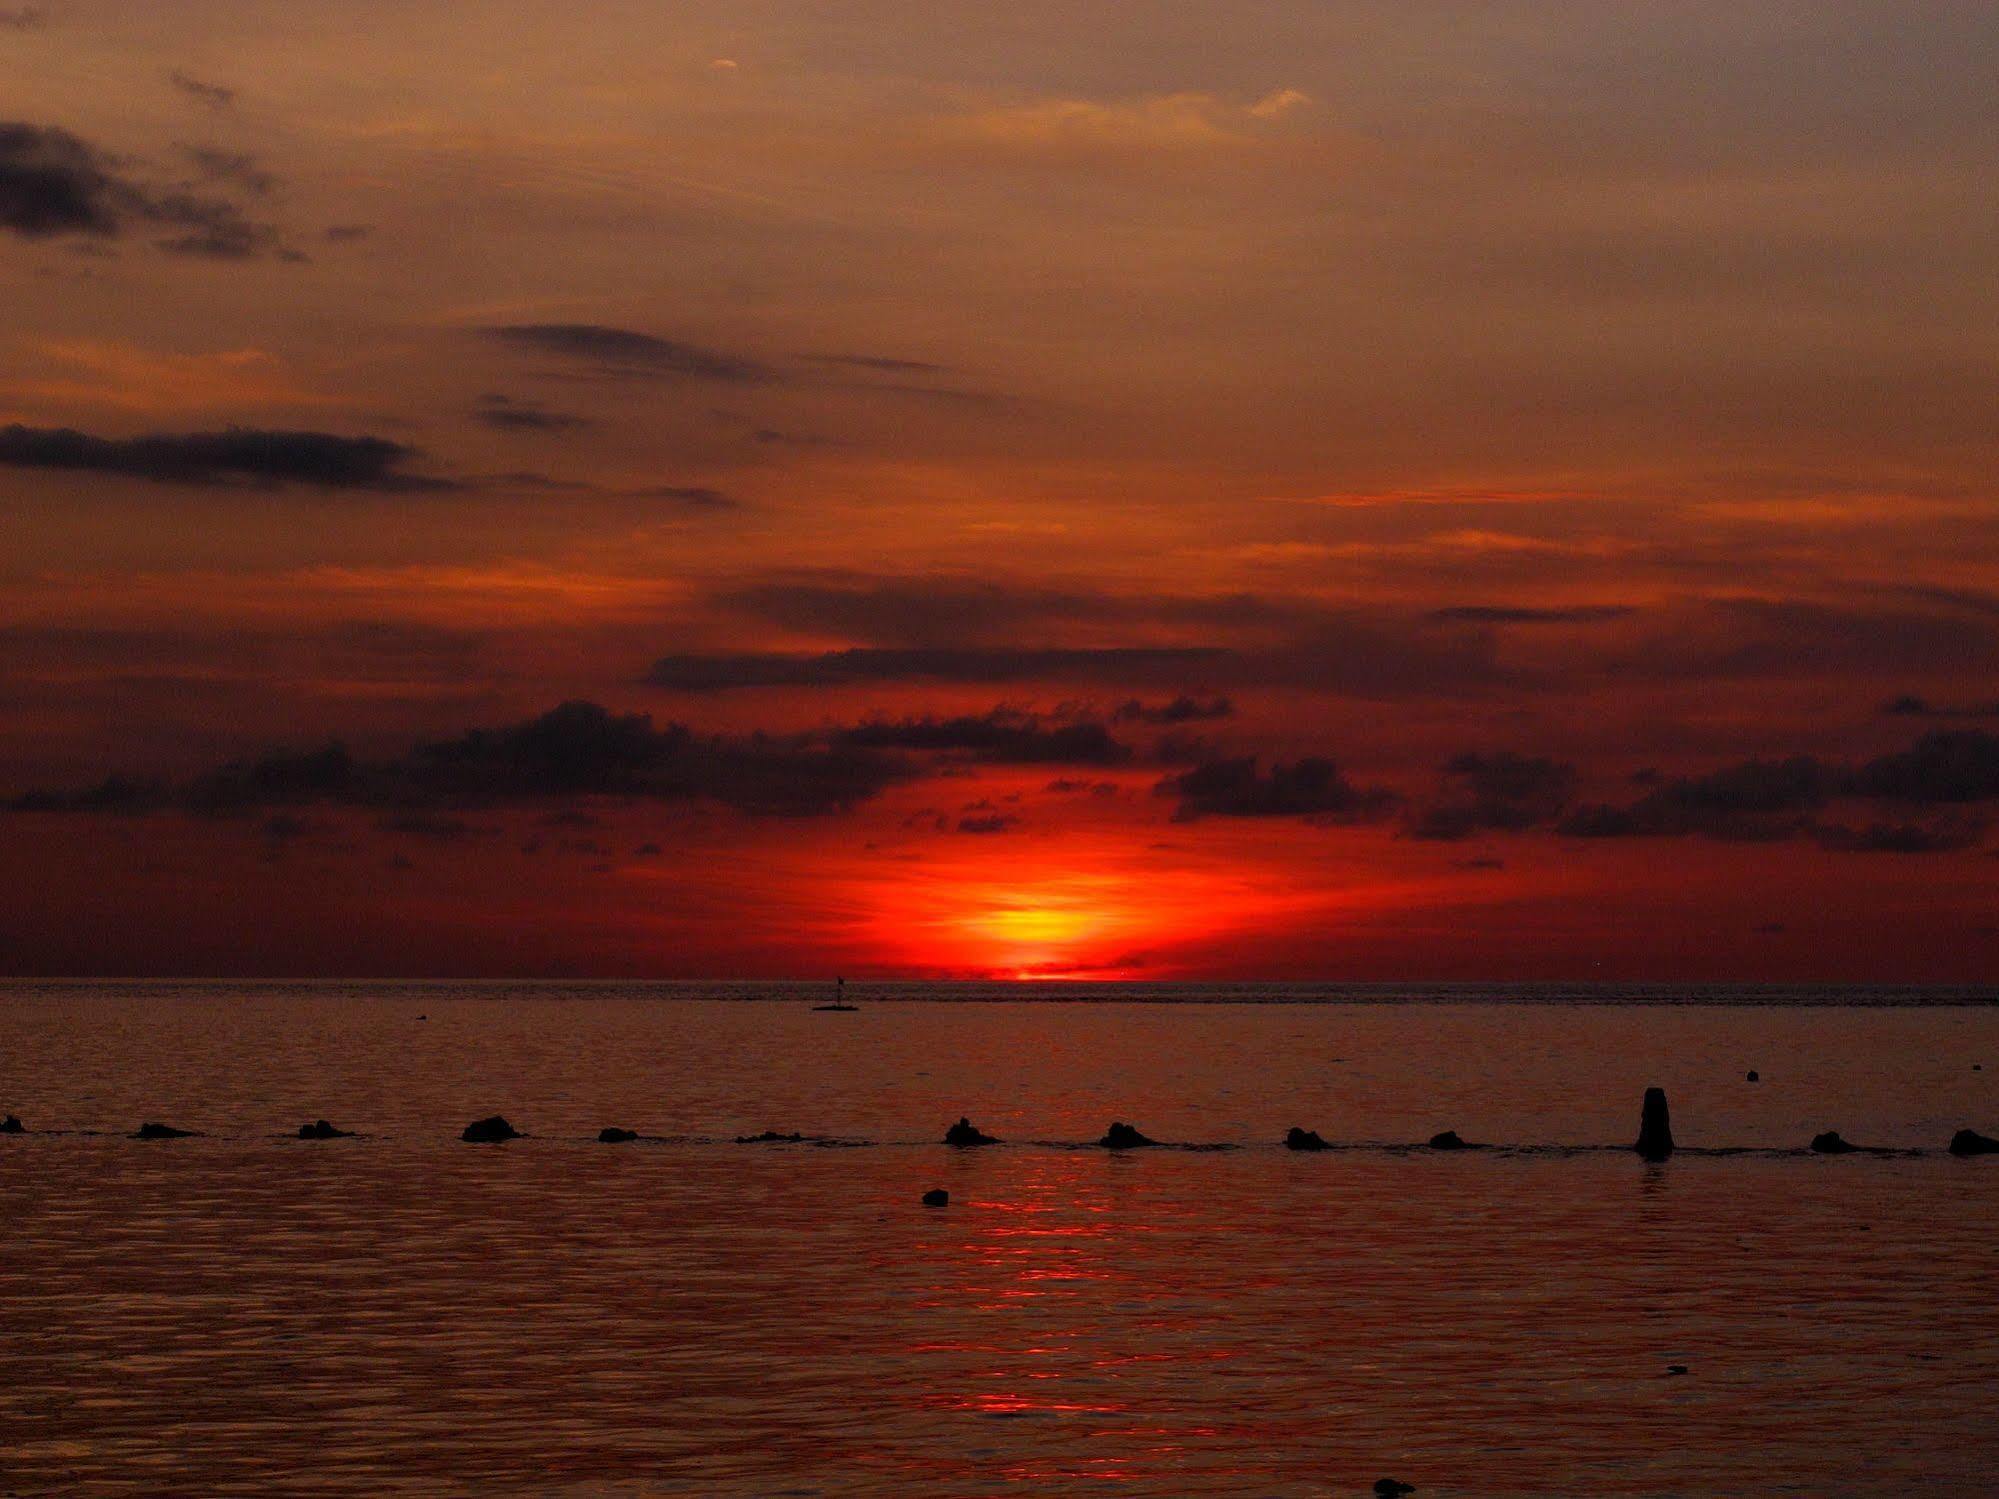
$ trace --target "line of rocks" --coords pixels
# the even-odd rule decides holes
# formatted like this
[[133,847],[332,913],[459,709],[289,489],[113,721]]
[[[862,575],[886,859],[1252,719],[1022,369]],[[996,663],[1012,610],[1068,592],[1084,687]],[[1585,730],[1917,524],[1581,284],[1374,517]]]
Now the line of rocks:
[[[1643,1159],[1654,1162],[1668,1160],[1675,1151],[1667,1099],[1663,1088],[1649,1087],[1643,1095],[1639,1134],[1632,1148]],[[500,1114],[474,1121],[461,1132],[461,1140],[471,1143],[501,1143],[527,1137]],[[1159,1147],[1163,1144],[1123,1121],[1113,1121],[1097,1145],[1116,1152]],[[1999,1140],[1967,1128],[1954,1132],[1947,1153],[1959,1157],[1999,1154]],[[1814,1154],[1896,1154],[1905,1152],[1853,1144],[1833,1130],[1814,1135],[1809,1148]],[[1004,1143],[962,1117],[945,1131],[942,1143],[957,1148],[973,1148]],[[737,1144],[794,1143],[838,1143],[832,1137],[765,1130],[759,1134],[734,1137]],[[1289,1151],[1312,1152],[1337,1149],[1317,1132],[1293,1126],[1281,1142]],[[354,1131],[339,1129],[324,1118],[298,1127],[297,1139],[315,1141],[356,1137]],[[149,1120],[130,1137],[141,1140],[163,1140],[194,1137],[200,1133]],[[1440,1152],[1478,1150],[1490,1147],[1466,1141],[1453,1129],[1430,1136],[1426,1147]],[[636,1130],[615,1126],[602,1128],[596,1139],[603,1144],[633,1143],[643,1138]],[[29,1133],[19,1117],[9,1113],[0,1123],[0,1134],[19,1135]]]

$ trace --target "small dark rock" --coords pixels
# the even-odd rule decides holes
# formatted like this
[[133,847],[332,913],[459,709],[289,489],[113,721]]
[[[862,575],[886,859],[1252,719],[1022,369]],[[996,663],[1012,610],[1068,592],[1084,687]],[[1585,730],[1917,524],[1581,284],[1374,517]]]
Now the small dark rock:
[[1642,1105],[1640,1134],[1634,1148],[1641,1157],[1649,1161],[1663,1161],[1670,1157],[1674,1149],[1667,1099],[1663,1088],[1651,1087],[1646,1089]]
[[801,1143],[808,1139],[806,1135],[799,1133],[782,1133],[768,1130],[755,1135],[736,1137],[735,1143],[740,1144],[773,1143]]
[[1380,1499],[1396,1499],[1415,1492],[1415,1486],[1389,1478],[1383,1478],[1376,1481],[1373,1487],[1373,1492]]
[[155,1140],[191,1137],[196,1132],[175,1128],[161,1123],[147,1122],[142,1124],[132,1138],[143,1140]]
[[1293,1126],[1287,1133],[1284,1142],[1286,1148],[1295,1151],[1323,1151],[1329,1149],[1328,1143],[1315,1131],[1311,1131]]
[[9,1113],[2,1122],[0,1120],[0,1134],[21,1134],[26,1132],[25,1127],[19,1117]]
[[921,1201],[925,1206],[942,1207],[949,1204],[949,1192],[942,1188],[926,1191],[923,1195]]
[[1431,1137],[1427,1143],[1430,1148],[1438,1150],[1461,1150],[1473,1148],[1454,1131],[1446,1130]]
[[1120,1122],[1113,1122],[1100,1142],[1103,1147],[1116,1150],[1155,1146],[1157,1142],[1145,1136],[1133,1126]]
[[1668,1365],[1666,1372],[1667,1377],[1675,1377],[1687,1375],[1689,1371],[1688,1366],[1680,1364]]
[[962,1147],[980,1146],[999,1143],[997,1138],[986,1134],[961,1116],[958,1122],[947,1129],[944,1140],[947,1145]]
[[639,1137],[636,1131],[617,1127],[606,1127],[601,1130],[598,1137],[599,1143],[627,1143],[636,1141]]
[[1752,1069],[1746,1073],[1746,1081],[1752,1083],[1760,1082],[1760,1073],[1756,1070]]
[[522,1137],[519,1132],[502,1116],[497,1115],[476,1121],[466,1127],[461,1136],[462,1140],[473,1143],[499,1143]]
[[1999,1153],[1999,1139],[1994,1139],[1967,1128],[1961,1129],[1954,1134],[1949,1145],[1949,1153],[1959,1156],[1983,1155]]
[[312,1123],[300,1126],[297,1137],[303,1140],[325,1140],[352,1137],[353,1132],[339,1129],[323,1118]]
[[1853,1153],[1861,1148],[1846,1141],[1835,1131],[1829,1131],[1814,1136],[1809,1147],[1814,1153],[1833,1154]]

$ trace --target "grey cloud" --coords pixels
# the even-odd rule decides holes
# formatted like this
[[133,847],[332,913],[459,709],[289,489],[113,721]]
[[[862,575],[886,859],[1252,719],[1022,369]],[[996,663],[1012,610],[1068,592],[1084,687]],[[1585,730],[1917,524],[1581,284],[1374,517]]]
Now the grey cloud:
[[592,425],[586,418],[548,408],[532,401],[518,399],[495,393],[488,393],[480,397],[473,410],[474,419],[501,431],[550,432],[572,431]]
[[199,80],[176,68],[167,75],[169,83],[184,95],[210,109],[225,111],[234,107],[238,91],[232,88]]
[[627,378],[690,378],[742,384],[764,383],[777,379],[775,371],[754,360],[614,326],[579,323],[537,323],[495,326],[481,330],[484,336],[522,351],[550,355],[587,364],[602,374]]

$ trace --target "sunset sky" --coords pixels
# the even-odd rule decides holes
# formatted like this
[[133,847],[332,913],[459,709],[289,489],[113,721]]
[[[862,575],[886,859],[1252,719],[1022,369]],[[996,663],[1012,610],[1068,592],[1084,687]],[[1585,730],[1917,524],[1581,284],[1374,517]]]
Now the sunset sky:
[[1999,974],[1999,172],[1999,9],[1970,0],[981,3],[7,0],[0,39],[0,970],[25,974],[880,976],[1990,980]]

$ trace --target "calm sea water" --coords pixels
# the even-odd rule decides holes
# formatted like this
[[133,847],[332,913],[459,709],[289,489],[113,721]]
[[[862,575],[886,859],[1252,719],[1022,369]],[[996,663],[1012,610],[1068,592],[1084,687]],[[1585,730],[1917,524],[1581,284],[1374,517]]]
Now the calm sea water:
[[[1955,1160],[1940,1149],[1959,1126],[1999,1135],[1999,1006],[1895,990],[1848,996],[1671,990],[1165,990],[1147,997],[1209,1003],[1018,1003],[1018,993],[856,989],[857,1014],[814,1013],[800,987],[20,985],[0,986],[0,1103],[37,1133],[0,1140],[0,1494],[1362,1495],[1390,1475],[1428,1495],[1993,1494],[1999,1481],[1999,1158]],[[1645,1085],[1667,1087],[1682,1154],[1653,1167],[1624,1152]],[[1088,1147],[1114,1117],[1172,1143],[1236,1147],[1113,1154]],[[1825,1129],[1922,1154],[1814,1157],[1801,1147]],[[499,1111],[533,1137],[495,1148],[460,1143],[466,1122]],[[1010,1143],[957,1153],[935,1142],[962,1112]],[[1505,1148],[1456,1156],[1408,1148],[1444,1127]],[[1304,1156],[1275,1144],[1293,1123],[1355,1148]],[[322,1115],[366,1138],[308,1144],[283,1137]],[[840,1144],[735,1145],[761,1129],[833,1136]],[[123,1137],[145,1119],[205,1132],[158,1144]],[[623,1147],[593,1143],[609,1123],[657,1137]]]

